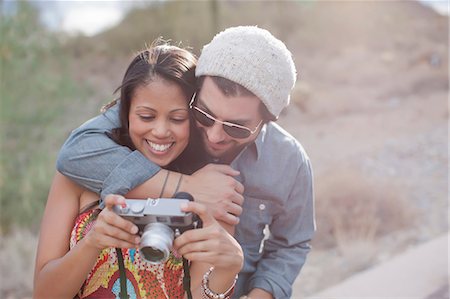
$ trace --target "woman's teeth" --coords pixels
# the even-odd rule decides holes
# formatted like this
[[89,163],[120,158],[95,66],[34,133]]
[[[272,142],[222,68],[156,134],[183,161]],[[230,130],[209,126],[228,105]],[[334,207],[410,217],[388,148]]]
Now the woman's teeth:
[[162,144],[158,144],[148,141],[147,142],[152,149],[156,151],[163,152],[168,150],[173,144],[174,143]]

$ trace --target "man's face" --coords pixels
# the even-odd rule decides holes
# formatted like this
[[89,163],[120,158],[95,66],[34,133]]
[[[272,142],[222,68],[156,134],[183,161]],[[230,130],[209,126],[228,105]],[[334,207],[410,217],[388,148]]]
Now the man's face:
[[262,125],[262,118],[259,107],[261,102],[258,97],[246,95],[244,96],[225,96],[210,77],[206,77],[198,94],[197,99],[194,105],[211,116],[218,120],[235,124],[249,128],[254,133],[245,138],[236,138],[229,135],[223,128],[223,124],[216,122],[210,127],[203,125],[197,121],[197,126],[200,130],[205,146],[207,152],[214,158],[218,158],[226,163],[230,163],[246,145],[254,141],[258,135]]

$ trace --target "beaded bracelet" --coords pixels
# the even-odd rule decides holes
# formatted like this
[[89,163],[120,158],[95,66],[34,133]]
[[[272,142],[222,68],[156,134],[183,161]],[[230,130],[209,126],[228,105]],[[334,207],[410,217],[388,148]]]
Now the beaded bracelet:
[[230,288],[223,293],[220,294],[216,293],[209,288],[209,277],[212,272],[214,268],[215,267],[211,267],[204,275],[202,281],[201,290],[202,288],[202,298],[205,299],[230,299],[235,287],[238,276],[237,274]]

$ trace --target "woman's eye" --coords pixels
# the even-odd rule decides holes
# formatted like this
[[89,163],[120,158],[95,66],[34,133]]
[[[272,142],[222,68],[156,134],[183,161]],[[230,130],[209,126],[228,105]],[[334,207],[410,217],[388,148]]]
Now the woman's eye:
[[181,123],[186,121],[188,119],[186,118],[172,118],[171,120],[176,123]]
[[154,116],[144,115],[139,115],[139,118],[144,121],[150,121],[154,119]]

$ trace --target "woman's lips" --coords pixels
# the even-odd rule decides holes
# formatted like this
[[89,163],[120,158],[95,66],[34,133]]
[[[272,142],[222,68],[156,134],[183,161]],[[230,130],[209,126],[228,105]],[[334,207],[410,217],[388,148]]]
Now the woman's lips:
[[152,152],[158,155],[160,155],[164,154],[175,144],[174,142],[168,143],[157,143],[147,140],[146,141],[150,148]]

